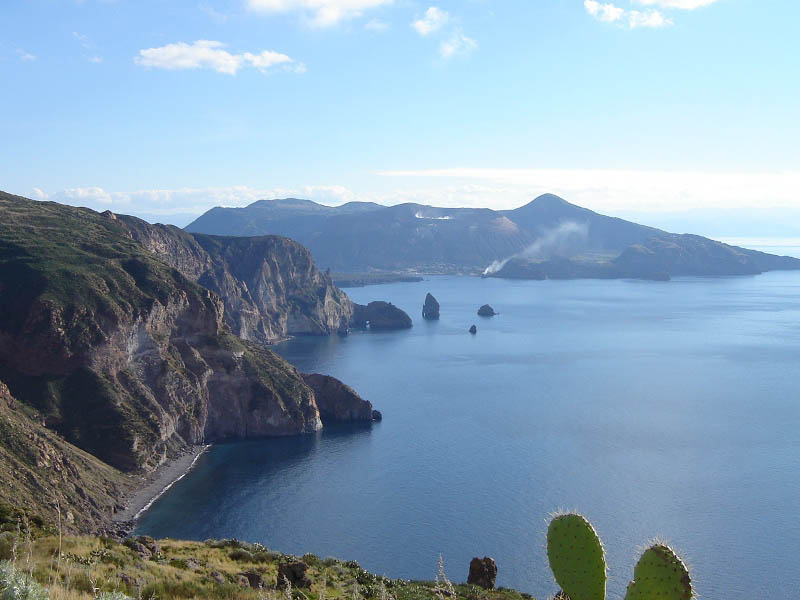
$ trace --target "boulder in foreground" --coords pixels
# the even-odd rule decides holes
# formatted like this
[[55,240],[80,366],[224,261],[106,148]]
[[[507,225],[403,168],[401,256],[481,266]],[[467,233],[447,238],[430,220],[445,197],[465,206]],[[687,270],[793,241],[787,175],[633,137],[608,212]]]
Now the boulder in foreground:
[[489,557],[480,558],[476,557],[470,562],[469,573],[467,583],[481,587],[488,590],[494,589],[497,572],[497,567],[493,558]]

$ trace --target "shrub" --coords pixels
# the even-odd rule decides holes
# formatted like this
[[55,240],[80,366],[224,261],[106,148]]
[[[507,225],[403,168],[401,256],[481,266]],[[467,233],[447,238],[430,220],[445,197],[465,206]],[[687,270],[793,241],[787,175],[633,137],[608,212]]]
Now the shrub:
[[232,551],[228,556],[233,560],[241,562],[254,562],[254,558],[253,554],[248,551],[241,548],[239,548]]
[[312,567],[318,567],[321,563],[320,557],[310,553],[308,553],[302,556],[302,560],[307,564]]
[[0,534],[0,560],[10,560],[12,557],[14,545],[16,541],[16,534],[11,531],[5,531]]
[[19,571],[9,561],[3,561],[0,565],[0,600],[48,600],[49,596],[46,590],[27,575]]

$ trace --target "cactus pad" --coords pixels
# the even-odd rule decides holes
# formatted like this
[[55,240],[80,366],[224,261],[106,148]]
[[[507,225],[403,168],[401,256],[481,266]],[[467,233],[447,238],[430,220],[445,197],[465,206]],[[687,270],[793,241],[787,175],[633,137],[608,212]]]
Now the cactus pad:
[[604,600],[606,592],[606,566],[603,546],[593,527],[583,516],[576,514],[565,514],[554,517],[549,526],[547,536],[547,550],[550,566],[557,583],[571,600]]
[[630,582],[627,589],[625,600],[690,600],[693,595],[691,581],[688,569],[672,549],[664,545],[656,544],[645,551],[636,566],[634,572],[634,580]]

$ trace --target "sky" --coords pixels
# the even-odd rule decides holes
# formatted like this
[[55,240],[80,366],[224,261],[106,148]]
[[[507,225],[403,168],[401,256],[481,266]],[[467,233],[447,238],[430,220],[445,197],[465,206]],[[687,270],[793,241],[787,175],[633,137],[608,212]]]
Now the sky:
[[547,191],[594,210],[660,226],[721,236],[800,236],[800,3],[786,0],[428,0],[3,0],[0,10],[0,76],[4,84],[0,100],[0,190],[183,225],[212,206],[242,206],[263,198],[299,196],[330,204],[359,200],[391,204],[408,201],[441,206],[516,207]]

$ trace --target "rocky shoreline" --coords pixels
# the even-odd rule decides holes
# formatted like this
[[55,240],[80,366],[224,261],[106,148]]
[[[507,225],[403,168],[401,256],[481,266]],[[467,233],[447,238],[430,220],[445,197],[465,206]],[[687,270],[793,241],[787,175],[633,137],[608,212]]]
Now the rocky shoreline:
[[115,513],[112,520],[116,528],[126,533],[132,531],[138,518],[177,482],[189,473],[195,465],[198,459],[211,445],[193,445],[177,458],[168,461],[148,475],[143,477],[142,483],[127,497],[123,500],[124,510]]

